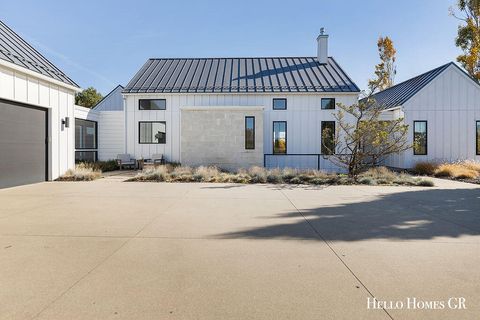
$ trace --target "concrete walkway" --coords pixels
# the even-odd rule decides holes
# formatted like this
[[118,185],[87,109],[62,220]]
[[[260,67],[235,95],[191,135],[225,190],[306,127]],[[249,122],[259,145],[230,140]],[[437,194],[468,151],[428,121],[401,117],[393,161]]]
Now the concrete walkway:
[[[480,188],[474,185],[438,180],[435,188],[347,186],[317,188],[263,185],[207,184],[175,184],[122,182],[114,176],[93,182],[52,182],[0,190],[0,319],[417,319],[477,319],[480,311]],[[446,303],[450,297],[465,297],[467,310],[452,310],[447,305],[442,309],[432,310],[418,309],[421,301],[441,300]],[[407,302],[408,298],[417,300],[416,308],[368,310],[366,302],[374,296],[379,300]]]

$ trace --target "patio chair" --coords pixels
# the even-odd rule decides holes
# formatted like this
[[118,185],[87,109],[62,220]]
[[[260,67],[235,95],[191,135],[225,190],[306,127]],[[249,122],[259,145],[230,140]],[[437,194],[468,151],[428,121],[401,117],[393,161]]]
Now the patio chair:
[[151,158],[152,162],[155,164],[159,164],[164,165],[165,163],[165,159],[163,155],[164,154],[153,154]]
[[145,165],[150,165],[148,166],[154,165],[152,166],[164,165],[165,163],[165,159],[163,154],[153,154],[150,159],[146,160]]
[[136,160],[129,155],[131,154],[118,154],[117,157],[117,163],[119,166],[120,170],[123,170],[124,167],[130,167],[133,169],[135,169],[136,165]]

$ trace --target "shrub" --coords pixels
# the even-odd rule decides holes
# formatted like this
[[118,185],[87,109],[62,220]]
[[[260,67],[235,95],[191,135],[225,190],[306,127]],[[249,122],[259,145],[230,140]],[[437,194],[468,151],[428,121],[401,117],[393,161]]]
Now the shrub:
[[267,178],[266,179],[268,183],[276,184],[283,183],[282,174],[281,170],[277,168],[274,169],[270,170],[269,170],[267,174]]
[[371,168],[364,172],[359,175],[359,179],[362,178],[370,178],[377,181],[378,184],[387,184],[391,183],[397,178],[397,174],[391,171],[385,167],[373,167],[375,168]]
[[[146,181],[157,181],[161,182],[169,180],[168,179],[168,168],[165,166],[157,166],[159,167],[147,168],[145,169],[135,177],[135,180]],[[133,179],[129,179],[130,182]]]
[[283,181],[287,182],[287,183],[293,178],[297,175],[297,170],[290,168],[284,168],[282,171],[282,177]]
[[63,175],[58,178],[57,181],[91,181],[97,179],[101,177],[101,173],[99,170],[95,170],[90,166],[84,163],[80,163],[76,165],[75,169],[70,169]]
[[420,186],[429,187],[433,187],[434,185],[433,181],[429,180],[421,179],[417,181],[417,185]]
[[253,166],[247,171],[250,177],[250,182],[253,183],[266,183],[267,181],[267,171],[265,168],[256,166]]
[[373,185],[374,183],[373,179],[369,177],[364,177],[362,178],[361,178],[357,181],[361,184],[369,185]]
[[211,166],[207,167],[201,166],[195,169],[193,176],[193,180],[199,182],[219,182],[216,180],[220,180],[220,171],[215,167]]
[[414,171],[416,174],[423,175],[434,175],[434,174],[438,167],[438,164],[430,162],[417,162],[414,167]]
[[76,164],[79,165],[83,165],[84,167],[91,168],[94,170],[104,172],[118,170],[119,168],[117,163],[116,160],[110,160],[106,161],[88,162],[80,162]]

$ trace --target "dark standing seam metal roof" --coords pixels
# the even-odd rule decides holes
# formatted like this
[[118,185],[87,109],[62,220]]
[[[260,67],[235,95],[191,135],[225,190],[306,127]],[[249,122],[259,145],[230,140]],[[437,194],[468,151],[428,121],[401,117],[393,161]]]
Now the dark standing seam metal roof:
[[0,20],[0,59],[2,59],[17,65],[51,78],[73,86],[78,87],[78,85],[37,51],[17,34]]
[[455,63],[451,62],[405,81],[377,93],[372,96],[378,105],[386,109],[401,106],[428,84],[451,65],[458,67]]
[[211,93],[286,92],[359,92],[359,89],[331,56],[326,64],[320,64],[315,57],[262,57],[260,58],[181,58],[149,59],[126,86],[122,93]]

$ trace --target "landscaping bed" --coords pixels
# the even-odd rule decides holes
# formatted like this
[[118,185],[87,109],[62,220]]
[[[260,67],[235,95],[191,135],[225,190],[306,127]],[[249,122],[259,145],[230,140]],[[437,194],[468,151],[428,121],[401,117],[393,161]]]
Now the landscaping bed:
[[251,167],[249,170],[241,169],[235,172],[230,172],[221,170],[215,167],[203,167],[194,168],[183,166],[176,166],[166,165],[146,169],[127,181],[177,182],[201,182],[224,183],[240,183],[247,184],[260,183],[283,184],[329,185],[351,185],[355,184],[372,185],[395,185],[418,186],[434,186],[432,181],[414,177],[405,173],[395,173],[383,167],[373,168],[361,174],[355,179],[349,177],[345,174],[326,173],[322,171],[314,170],[300,170],[287,168],[283,169],[268,169],[261,167]]
[[422,162],[417,163],[414,168],[414,172],[417,174],[432,176],[440,178],[443,178],[465,182],[480,184],[480,163],[473,161],[458,161],[460,162],[448,163]]

